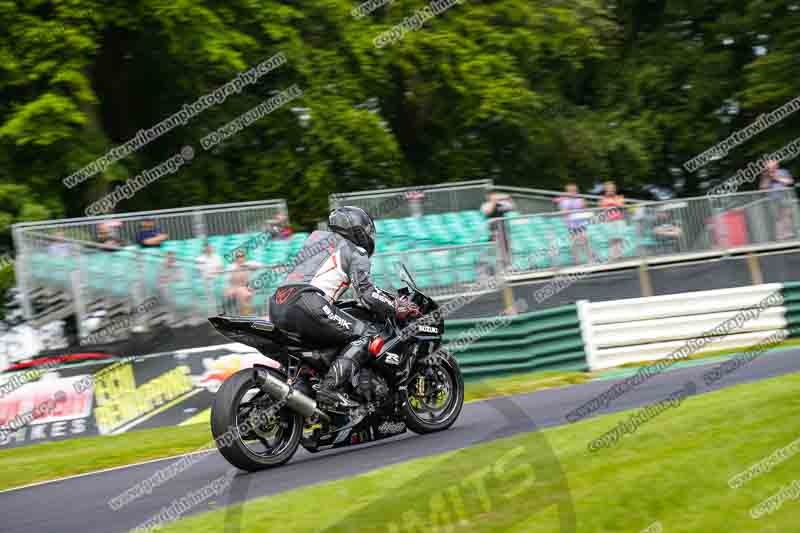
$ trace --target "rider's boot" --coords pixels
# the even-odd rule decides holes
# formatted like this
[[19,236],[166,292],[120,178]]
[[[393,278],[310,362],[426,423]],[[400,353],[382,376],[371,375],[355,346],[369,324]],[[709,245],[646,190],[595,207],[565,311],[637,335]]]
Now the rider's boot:
[[350,343],[333,363],[317,391],[317,397],[327,403],[336,407],[349,408],[357,407],[361,404],[351,399],[341,390],[342,386],[351,381],[353,376],[357,373],[367,351],[367,342],[368,336],[364,336]]

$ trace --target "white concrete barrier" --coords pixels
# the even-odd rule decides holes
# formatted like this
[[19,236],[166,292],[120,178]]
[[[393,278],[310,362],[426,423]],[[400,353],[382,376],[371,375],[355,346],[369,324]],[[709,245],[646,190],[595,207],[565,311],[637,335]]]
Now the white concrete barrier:
[[585,301],[577,302],[588,365],[593,370],[609,368],[630,363],[658,360],[668,356],[684,358],[696,353],[752,346],[788,328],[780,283],[746,287],[593,303]]
[[772,294],[781,292],[782,284],[777,283],[708,291],[701,291],[660,296],[592,303],[591,312],[594,324],[609,324],[670,317],[733,311],[757,306],[760,302]]

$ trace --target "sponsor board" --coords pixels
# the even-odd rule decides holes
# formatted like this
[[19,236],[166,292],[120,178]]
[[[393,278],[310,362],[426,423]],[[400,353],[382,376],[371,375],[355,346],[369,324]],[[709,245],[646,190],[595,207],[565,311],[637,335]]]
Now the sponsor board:
[[[234,343],[122,359],[116,358],[70,366],[41,365],[40,372],[31,373],[33,367],[15,372],[0,374],[0,383],[14,384],[0,399],[0,449],[90,435],[111,435],[138,429],[177,425],[210,408],[213,395],[230,375],[256,364],[279,368],[279,364],[245,345]],[[52,409],[35,409],[53,398],[63,390],[63,401],[57,401]],[[18,379],[25,372],[25,379]]]
[[[91,434],[93,398],[91,391],[78,392],[73,386],[83,377],[79,376],[63,378],[51,374],[38,381],[24,385],[0,400],[0,447],[29,444],[87,434]],[[42,409],[54,398],[62,399],[48,409]],[[12,422],[16,420],[24,420],[33,419],[19,427]]]

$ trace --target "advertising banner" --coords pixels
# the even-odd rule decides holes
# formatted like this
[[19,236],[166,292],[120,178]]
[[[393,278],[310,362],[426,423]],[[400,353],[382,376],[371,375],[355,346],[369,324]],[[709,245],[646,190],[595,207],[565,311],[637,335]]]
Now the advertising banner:
[[252,367],[256,363],[277,367],[277,363],[246,346],[239,344],[228,344],[144,356],[102,361],[38,371],[34,368],[0,375],[0,449],[83,436],[119,434],[130,430],[179,425],[206,417],[215,393],[226,378],[239,370]]

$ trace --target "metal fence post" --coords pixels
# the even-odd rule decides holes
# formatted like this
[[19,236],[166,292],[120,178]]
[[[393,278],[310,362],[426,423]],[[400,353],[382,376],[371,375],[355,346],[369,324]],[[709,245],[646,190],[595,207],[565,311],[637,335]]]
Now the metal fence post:
[[74,255],[76,262],[76,268],[70,273],[71,287],[73,298],[73,305],[75,313],[79,339],[79,344],[83,345],[84,341],[88,335],[86,328],[86,310],[83,292],[84,288],[84,279],[85,269],[83,263],[84,256],[81,252],[81,245],[74,241],[71,245],[71,250]]
[[25,236],[21,228],[15,226],[12,231],[12,236],[17,254],[14,266],[16,283],[22,297],[22,303],[24,316],[26,321],[33,320],[33,307],[31,299],[31,293],[32,289],[30,281],[31,269],[29,268],[30,258]]

